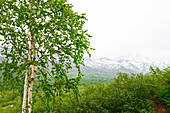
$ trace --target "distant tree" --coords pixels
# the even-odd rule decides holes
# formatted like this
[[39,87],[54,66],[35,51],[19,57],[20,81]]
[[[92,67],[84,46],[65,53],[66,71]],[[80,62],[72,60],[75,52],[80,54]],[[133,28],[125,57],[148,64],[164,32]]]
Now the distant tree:
[[[87,19],[86,20],[85,14],[80,14],[80,15],[72,10],[73,5],[68,3],[67,4],[67,0],[0,0],[0,35],[3,36],[2,42],[3,50],[0,54],[5,56],[5,60],[0,64],[1,70],[3,71],[2,76],[4,81],[14,80],[23,82],[24,79],[24,89],[22,109],[22,113],[24,113],[27,111],[26,107],[28,103],[28,112],[31,113],[32,109],[32,102],[33,104],[32,96],[33,84],[36,80],[37,87],[41,87],[45,92],[47,96],[53,95],[63,90],[68,92],[71,88],[76,94],[78,90],[77,85],[78,81],[82,78],[82,74],[80,70],[80,65],[84,65],[83,60],[84,52],[86,52],[90,55],[89,51],[94,49],[89,47],[90,46],[89,37],[91,37],[87,32],[87,30],[83,30],[83,25]],[[72,68],[71,62],[73,62],[78,71],[78,77],[69,79],[67,75],[68,70]],[[26,101],[28,98],[28,102]]]

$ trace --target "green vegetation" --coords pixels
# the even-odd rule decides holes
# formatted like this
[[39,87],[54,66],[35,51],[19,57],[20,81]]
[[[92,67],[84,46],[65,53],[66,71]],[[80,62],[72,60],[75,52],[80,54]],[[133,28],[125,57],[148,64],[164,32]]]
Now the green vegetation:
[[[94,113],[123,113],[152,113],[154,109],[154,101],[152,101],[152,98],[156,98],[156,99],[161,101],[163,106],[164,104],[168,109],[170,106],[170,84],[169,86],[170,78],[170,67],[163,70],[151,68],[150,73],[144,75],[140,73],[138,74],[133,74],[119,73],[117,78],[115,78],[110,81],[107,79],[104,80],[100,79],[84,79],[80,82],[79,86],[81,87],[80,91],[80,95],[78,101],[73,92],[68,93],[61,96],[56,96],[54,100],[47,101],[51,98],[45,96],[43,92],[39,95],[36,96],[36,100],[34,104],[33,111],[35,113],[49,112],[54,113],[59,113],[57,112],[66,113],[89,113],[87,112]],[[1,97],[0,98],[0,112],[4,113],[8,113],[10,111],[16,112],[20,112],[21,108],[19,102],[21,102],[21,98],[17,91],[4,91],[0,93]],[[13,105],[13,107],[2,108],[8,105]],[[40,96],[43,97],[44,98],[40,98]],[[47,110],[48,107],[48,112]]]
[[84,88],[86,86],[95,85],[101,83],[105,83],[105,84],[110,82],[110,81],[114,79],[102,78],[94,78],[92,79],[82,79],[79,84],[79,86]]
[[21,97],[18,95],[20,95],[18,91],[2,91],[4,92],[0,92],[0,112],[3,113],[11,113],[13,110],[15,112],[20,110],[21,112],[20,104],[21,103],[17,102],[21,100]]
[[[0,63],[0,70],[2,73],[3,82],[7,82],[11,81],[10,84],[19,86],[25,88],[18,91],[23,94],[22,113],[32,112],[32,105],[34,102],[34,98],[33,91],[37,90],[35,94],[42,90],[46,96],[52,99],[54,96],[54,99],[57,93],[61,94],[64,92],[68,92],[71,90],[76,94],[78,93],[78,89],[77,85],[83,75],[80,69],[80,65],[84,65],[84,54],[87,53],[87,55],[91,56],[90,51],[95,49],[90,47],[90,42],[89,40],[92,36],[88,34],[88,30],[84,29],[83,26],[87,19],[85,13],[79,14],[72,9],[73,5],[67,2],[67,0],[4,0],[0,0],[0,34],[1,38],[0,40],[2,48],[1,53],[4,57]],[[74,64],[77,71],[75,78],[67,78],[68,70],[72,68],[72,64]],[[34,83],[37,87],[34,89]],[[53,82],[50,81],[53,79]]]
[[159,97],[163,104],[165,104],[167,107],[167,109],[168,107],[170,112],[170,76],[167,77],[169,77],[168,80],[165,81],[164,85],[165,85],[163,89],[159,91],[158,97]]

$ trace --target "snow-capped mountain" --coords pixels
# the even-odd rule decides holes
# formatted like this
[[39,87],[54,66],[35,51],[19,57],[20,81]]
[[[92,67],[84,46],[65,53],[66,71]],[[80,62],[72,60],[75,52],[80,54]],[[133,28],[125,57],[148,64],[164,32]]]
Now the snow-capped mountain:
[[[161,69],[165,68],[170,64],[168,64],[164,62],[154,61],[153,59],[145,58],[147,57],[135,56],[122,56],[112,59],[106,57],[98,58],[86,58],[85,61],[85,66],[81,66],[82,73],[88,78],[97,78],[95,77],[104,78],[112,78],[116,76],[118,72],[129,73],[148,73],[149,71],[150,66],[152,66],[154,68],[158,67]],[[77,69],[73,68],[74,69],[70,70],[71,73],[75,73]],[[0,63],[4,58],[4,57],[0,55]],[[0,47],[0,52],[2,49],[0,45]]]
[[87,58],[85,61],[85,65],[86,65],[82,70],[82,71],[86,68],[90,68],[90,70],[86,69],[85,73],[91,70],[97,70],[104,74],[105,73],[107,73],[113,75],[117,74],[119,72],[132,73],[148,73],[149,71],[150,66],[154,67],[152,68],[160,67],[158,68],[162,69],[168,66],[169,65],[164,62],[161,62],[155,61],[151,59],[139,56],[132,56],[134,57],[128,56],[120,56],[122,57],[113,58],[115,59],[110,59],[106,57],[98,58],[99,59],[91,58]]

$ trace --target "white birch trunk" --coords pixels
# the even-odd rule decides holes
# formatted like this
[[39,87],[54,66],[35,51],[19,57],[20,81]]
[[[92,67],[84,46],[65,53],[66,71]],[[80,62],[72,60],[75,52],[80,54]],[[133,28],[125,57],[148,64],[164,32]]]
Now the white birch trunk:
[[[22,113],[26,113],[27,97],[28,91],[28,85],[29,71],[30,67],[29,65],[27,70],[26,68],[26,75],[25,80],[24,89],[23,102],[22,109]],[[31,41],[29,45],[28,43],[29,49],[29,54],[28,58],[29,56],[28,60],[31,61],[31,52],[32,50],[31,51],[32,47]]]
[[23,102],[22,109],[22,113],[26,113],[26,106],[27,102],[26,104],[27,100],[26,102],[27,98],[27,93],[28,79],[28,70],[26,70],[26,74],[25,79],[24,89]]
[[28,109],[28,113],[31,113],[32,109],[32,94],[33,84],[35,76],[35,66],[33,64],[32,69],[31,83],[29,84],[28,93],[28,104],[29,108]]
[[[36,67],[33,63],[32,68],[31,82],[29,83],[28,94],[28,104],[29,108],[28,109],[28,113],[31,113],[32,109],[32,94],[33,84],[36,73]],[[36,59],[36,51],[35,47],[34,36],[33,38],[33,42],[32,40],[33,48],[33,61],[37,60]]]

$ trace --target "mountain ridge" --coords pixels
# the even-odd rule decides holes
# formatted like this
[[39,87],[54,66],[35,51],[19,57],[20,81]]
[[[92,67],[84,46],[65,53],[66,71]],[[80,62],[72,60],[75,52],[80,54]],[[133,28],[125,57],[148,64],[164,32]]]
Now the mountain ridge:
[[149,72],[150,66],[154,67],[152,68],[160,67],[158,68],[162,69],[168,66],[168,64],[164,62],[155,61],[151,59],[145,57],[137,56],[121,56],[113,59],[105,57],[99,58],[86,58],[85,61],[85,66],[82,66],[82,73],[83,71],[84,75],[87,75],[91,73],[96,73],[100,76],[108,77],[111,78],[117,76],[117,73],[121,72],[126,73],[144,73],[144,74]]

